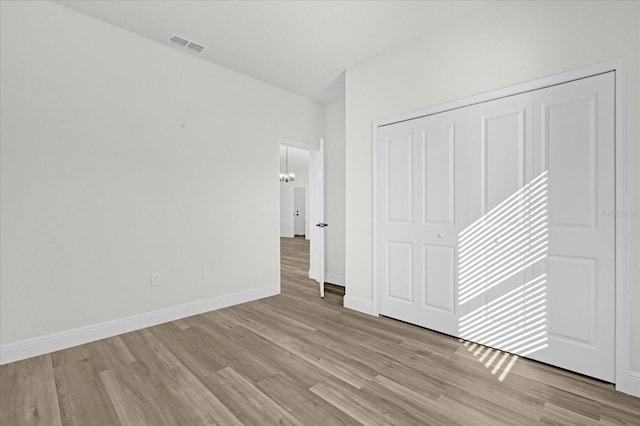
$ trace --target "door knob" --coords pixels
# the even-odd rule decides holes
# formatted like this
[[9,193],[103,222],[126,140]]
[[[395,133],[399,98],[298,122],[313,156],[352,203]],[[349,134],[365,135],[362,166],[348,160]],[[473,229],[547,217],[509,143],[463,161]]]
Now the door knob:
[[438,236],[437,237],[440,239],[444,238],[444,234],[440,233],[436,235]]

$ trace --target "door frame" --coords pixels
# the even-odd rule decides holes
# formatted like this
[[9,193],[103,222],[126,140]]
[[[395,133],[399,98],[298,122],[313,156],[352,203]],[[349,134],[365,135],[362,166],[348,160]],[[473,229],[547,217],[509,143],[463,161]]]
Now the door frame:
[[[311,153],[319,153],[324,140],[320,138],[318,146],[311,144],[294,140],[277,137],[277,143],[278,154],[277,173],[273,175],[276,176],[280,173],[280,147],[283,146],[309,151]],[[280,184],[278,184],[277,197],[277,215],[276,226],[277,234],[276,247],[277,283],[278,295],[281,291],[281,260],[280,237],[281,233],[280,226],[280,199],[281,195],[280,190]],[[320,199],[323,195],[317,190],[311,192],[311,182],[309,182],[308,189],[305,194],[310,204],[311,200],[311,195],[313,192],[313,199],[315,208],[319,205]],[[314,244],[314,237],[312,231],[312,225],[310,222],[307,230],[307,224],[305,219],[305,232],[309,232],[309,238],[310,244]],[[309,278],[315,279],[315,271],[312,271],[311,252],[310,253],[310,263]],[[315,214],[311,208],[310,211],[304,213],[308,215]],[[293,204],[293,190],[292,192],[292,206]],[[295,224],[294,226],[294,237],[295,235]]]
[[389,117],[372,123],[372,176],[373,180],[372,279],[373,290],[372,299],[372,314],[376,316],[380,315],[379,244],[379,174],[378,129],[383,126],[466,107],[476,104],[565,83],[608,72],[615,71],[615,77],[615,212],[608,212],[614,216],[615,226],[615,382],[616,390],[640,396],[640,378],[634,377],[630,370],[630,317],[631,309],[629,297],[630,285],[627,274],[627,257],[629,240],[627,236],[626,221],[623,215],[628,212],[627,203],[626,117],[626,59],[621,58],[546,77],[442,104]]

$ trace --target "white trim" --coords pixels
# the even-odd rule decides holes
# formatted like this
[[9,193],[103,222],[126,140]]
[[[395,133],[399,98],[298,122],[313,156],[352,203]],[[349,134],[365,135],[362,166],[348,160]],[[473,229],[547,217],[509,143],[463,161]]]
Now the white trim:
[[308,276],[308,278],[313,280],[315,281],[319,281],[318,275],[316,271],[311,269],[309,269]]
[[[630,290],[626,271],[629,240],[627,236],[627,219],[623,216],[614,215],[616,232],[615,239],[616,249],[615,264],[616,296],[616,336],[615,357],[616,361],[615,381],[617,390],[627,393],[633,393],[632,386],[633,381],[630,369],[630,311]],[[626,211],[627,205],[627,184],[626,180],[628,167],[626,155],[627,146],[626,131],[626,60],[621,60],[616,63],[615,69],[615,166],[615,193],[616,211]],[[635,395],[640,396],[640,388],[636,386]]]
[[565,83],[575,80],[584,78],[610,71],[616,71],[626,66],[626,59],[619,59],[562,73],[527,82],[514,85],[445,103],[400,114],[373,122],[374,128],[394,123],[418,118],[465,107],[501,98],[515,95],[541,89],[547,87]]
[[281,186],[279,181],[276,181],[275,177],[279,175],[281,169],[280,158],[280,139],[278,139],[277,150],[278,148],[277,157],[277,166],[275,169],[277,173],[273,175],[274,181],[277,186],[277,200],[276,204],[277,208],[276,231],[276,256],[276,284],[279,295],[281,292],[281,241],[280,243],[281,233]]
[[[318,193],[316,206],[318,225],[325,222],[325,186],[324,181],[325,177],[324,172],[325,165],[324,160],[324,139],[321,137],[316,158],[316,168],[315,170],[317,178],[316,184]],[[318,279],[320,297],[324,299],[324,284],[326,281],[325,272],[326,274],[326,249],[325,245],[326,239],[326,231],[324,227],[318,227],[316,234],[318,237],[318,245],[317,243],[319,261],[317,264],[319,276],[319,281]]]
[[171,307],[129,317],[57,333],[47,335],[21,341],[0,347],[0,365],[64,349],[102,339],[160,324],[195,315],[280,294],[279,289],[275,284],[266,286]]
[[277,138],[279,146],[282,145],[304,150],[316,152],[319,150],[319,146],[317,145],[291,140],[283,138]]
[[325,282],[336,285],[344,287],[345,285],[345,279],[344,275],[343,275],[332,273],[327,272],[326,274],[325,272]]
[[[372,279],[373,291],[371,313],[379,315],[379,249],[379,221],[378,212],[379,208],[378,185],[378,127],[417,118],[521,93],[527,92],[615,70],[616,80],[615,118],[616,122],[615,158],[616,176],[615,188],[616,200],[616,210],[627,212],[627,189],[626,180],[628,167],[625,153],[627,145],[626,132],[626,103],[625,99],[626,81],[626,59],[617,59],[516,85],[477,95],[379,120],[372,123],[372,139],[373,227],[372,231],[373,239]],[[616,296],[616,390],[638,395],[638,376],[630,373],[630,311],[629,284],[626,268],[629,239],[626,232],[626,217],[615,215],[616,225],[616,263],[615,268],[616,282],[615,286]]]
[[343,307],[360,312],[366,314],[374,316],[378,316],[374,311],[372,302],[367,300],[357,298],[345,295],[343,298]]
[[378,171],[379,157],[378,129],[382,122],[372,122],[372,159],[373,163],[372,168],[373,188],[372,192],[373,210],[372,214],[373,224],[373,233],[372,231],[373,243],[372,252],[373,258],[372,283],[373,287],[372,296],[372,311],[374,315],[379,315],[380,311],[379,292],[379,267],[378,263],[379,255],[379,202],[379,169]]
[[[325,272],[325,283],[332,284],[345,287],[345,279],[344,275],[337,274]],[[308,277],[313,280],[319,282],[319,278],[318,273],[314,270],[309,270]]]
[[629,382],[629,386],[623,390],[616,388],[616,389],[621,391],[635,396],[640,398],[640,373],[630,372],[628,378]]

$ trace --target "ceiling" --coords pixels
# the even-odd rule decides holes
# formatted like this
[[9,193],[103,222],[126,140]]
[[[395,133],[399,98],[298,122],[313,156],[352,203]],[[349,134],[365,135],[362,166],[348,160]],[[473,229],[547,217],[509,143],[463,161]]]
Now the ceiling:
[[205,46],[200,56],[206,60],[323,103],[330,102],[344,96],[344,70],[367,59],[454,21],[462,15],[484,6],[487,1],[276,1],[104,0],[54,0],[56,3],[164,44],[172,33]]

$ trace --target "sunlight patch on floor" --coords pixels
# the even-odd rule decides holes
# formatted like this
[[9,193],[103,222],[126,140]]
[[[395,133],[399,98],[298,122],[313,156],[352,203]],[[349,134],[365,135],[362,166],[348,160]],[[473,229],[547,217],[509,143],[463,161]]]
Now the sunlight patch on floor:
[[479,362],[493,375],[498,377],[498,379],[501,383],[505,379],[519,358],[519,356],[492,348],[477,344],[462,339],[458,339],[462,344],[473,356]]

